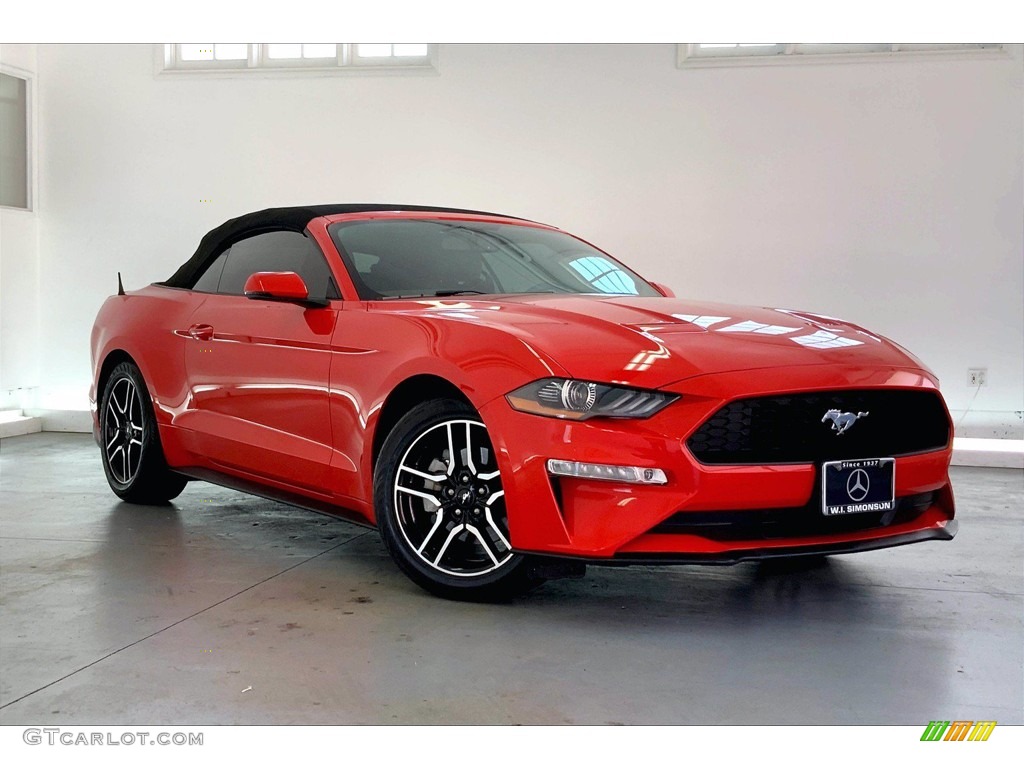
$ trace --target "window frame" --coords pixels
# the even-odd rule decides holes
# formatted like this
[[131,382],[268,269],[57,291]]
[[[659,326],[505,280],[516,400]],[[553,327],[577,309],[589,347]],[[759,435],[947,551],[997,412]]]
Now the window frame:
[[[681,69],[822,64],[938,60],[995,60],[1009,58],[1009,53],[1005,44],[991,43],[963,43],[958,45],[985,45],[985,48],[945,48],[921,49],[917,43],[857,44],[827,44],[785,43],[775,44],[774,50],[763,52],[756,49],[721,49],[717,52],[701,51],[699,43],[678,43],[677,48],[677,67]],[[872,46],[876,50],[867,50],[865,46]],[[902,46],[916,46],[908,49]]]
[[[331,261],[320,245],[308,230],[300,232],[293,229],[282,229],[278,228],[254,233],[240,239],[221,249],[204,266],[189,286],[183,289],[199,294],[248,299],[245,293],[230,293],[221,290],[221,282],[231,256],[231,252],[235,246],[248,240],[268,235],[281,233],[299,235],[310,242],[322,261],[329,279],[327,294],[322,297],[310,294],[310,298],[315,299],[323,298],[328,301],[339,301],[343,299],[337,277],[331,265]],[[195,287],[202,279],[217,263],[223,256],[225,260],[221,267],[221,273],[218,277],[216,289],[212,291],[198,289]],[[307,283],[307,291],[311,288]]]
[[34,128],[35,90],[34,73],[19,68],[0,63],[0,73],[25,81],[26,85],[25,124],[26,138],[25,142],[26,164],[25,178],[26,196],[26,203],[25,207],[6,205],[0,205],[0,210],[32,213],[35,209],[35,145]]
[[180,55],[180,43],[163,43],[154,45],[155,67],[157,75],[197,75],[248,76],[347,75],[372,73],[383,74],[432,74],[438,71],[438,44],[427,43],[428,55],[420,57],[385,57],[379,58],[357,57],[356,52],[357,43],[337,43],[337,56],[311,59],[273,59],[268,56],[268,43],[248,43],[248,58],[223,61],[183,61]]

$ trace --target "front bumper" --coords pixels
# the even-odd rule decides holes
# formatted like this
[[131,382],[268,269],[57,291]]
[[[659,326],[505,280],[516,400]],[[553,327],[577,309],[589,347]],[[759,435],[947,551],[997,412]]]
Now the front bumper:
[[687,565],[734,565],[741,562],[791,557],[845,554],[875,550],[932,540],[952,541],[958,530],[958,521],[950,520],[941,525],[895,534],[890,529],[884,536],[819,543],[807,543],[782,545],[775,543],[770,545],[754,546],[717,552],[663,552],[641,553],[623,552],[617,555],[610,561],[606,558],[593,560],[596,564],[615,565]]
[[[724,403],[737,398],[779,393],[878,387],[935,387],[925,373],[911,370],[870,371],[853,367],[810,366],[703,376],[666,389],[682,394],[682,398],[648,420],[562,421],[514,411],[501,397],[480,408],[501,466],[512,546],[514,550],[605,562],[729,563],[769,557],[861,551],[934,539],[952,539],[956,532],[954,502],[948,474],[952,448],[896,458],[896,497],[905,501],[898,515],[879,520],[851,515],[831,528],[814,519],[820,467],[814,464],[754,465],[703,465],[686,448],[687,437]],[[657,486],[550,476],[545,465],[548,458],[659,468],[667,472],[668,484]],[[787,524],[743,534],[747,526],[723,527],[724,536],[707,529],[670,525],[689,513],[711,515],[725,512],[735,519],[768,515]]]

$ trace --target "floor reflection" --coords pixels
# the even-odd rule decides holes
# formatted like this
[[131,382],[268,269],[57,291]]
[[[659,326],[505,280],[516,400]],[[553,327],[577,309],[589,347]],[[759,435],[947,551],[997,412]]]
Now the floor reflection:
[[172,505],[156,507],[142,506],[121,502],[112,507],[107,520],[104,541],[96,553],[97,571],[93,584],[98,634],[114,641],[137,635],[151,625],[154,631],[173,618],[176,609],[190,587],[189,560],[184,529],[178,509]]

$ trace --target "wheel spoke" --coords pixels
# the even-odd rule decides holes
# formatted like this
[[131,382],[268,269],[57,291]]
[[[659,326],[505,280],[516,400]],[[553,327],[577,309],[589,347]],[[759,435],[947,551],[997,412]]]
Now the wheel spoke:
[[125,399],[125,404],[123,407],[117,400],[116,394],[113,390],[111,393],[111,398],[115,407],[122,415],[126,415],[126,410],[128,399],[128,395],[126,392]]
[[106,446],[106,449],[108,453],[108,459],[111,457],[112,453],[110,449],[114,444],[121,436],[121,431],[119,427],[114,435]]
[[446,424],[448,451],[447,476],[451,476],[453,474],[455,465],[455,456],[453,444],[453,438],[451,424],[450,422]]
[[128,473],[128,450],[122,450],[122,477],[124,478],[123,482],[127,484],[130,480]]
[[129,385],[127,389],[126,398],[126,406],[127,410],[126,415],[130,425],[132,421],[135,402],[135,389],[133,385]]
[[511,550],[511,545],[501,531],[494,521],[490,508],[485,508],[485,518],[490,528],[499,539],[507,550]]
[[437,566],[440,561],[447,550],[452,541],[466,526],[462,524],[459,524],[450,531],[448,536],[438,553],[433,562],[433,565]]
[[432,495],[424,492],[396,485],[396,491],[419,497],[427,500],[433,503],[437,507],[441,507],[441,501]]
[[427,480],[434,482],[441,482],[448,478],[446,474],[429,474],[403,464],[399,466],[400,471],[404,471]]
[[485,506],[490,507],[494,502],[497,498],[504,496],[504,491],[502,490],[496,492],[491,495],[485,503]]
[[499,562],[489,547],[486,543],[484,538],[476,527],[472,525],[466,525],[464,528],[476,537],[480,544],[495,566],[499,565]]
[[443,521],[443,510],[439,508],[436,513],[434,522],[430,530],[417,550],[417,554],[421,554],[426,547],[430,540],[438,529]]
[[130,442],[125,452],[127,466],[129,474],[125,482],[129,482],[134,476],[137,470],[137,466],[133,466],[131,457],[132,446]]
[[472,475],[476,476],[476,468],[473,461],[472,452],[471,425],[470,422],[466,422],[466,465]]
[[501,470],[497,470],[487,473],[481,473],[477,474],[477,479],[484,481],[490,480],[495,478],[499,476]]

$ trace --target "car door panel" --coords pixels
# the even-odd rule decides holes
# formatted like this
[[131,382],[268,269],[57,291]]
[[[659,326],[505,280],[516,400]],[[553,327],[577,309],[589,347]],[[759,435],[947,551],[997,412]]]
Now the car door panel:
[[330,344],[337,312],[331,308],[304,308],[296,304],[248,299],[236,296],[212,295],[192,314],[185,358],[189,382],[189,407],[177,422],[194,434],[195,450],[225,468],[253,473],[304,488],[324,493],[332,451],[332,438],[327,406],[330,368]]

